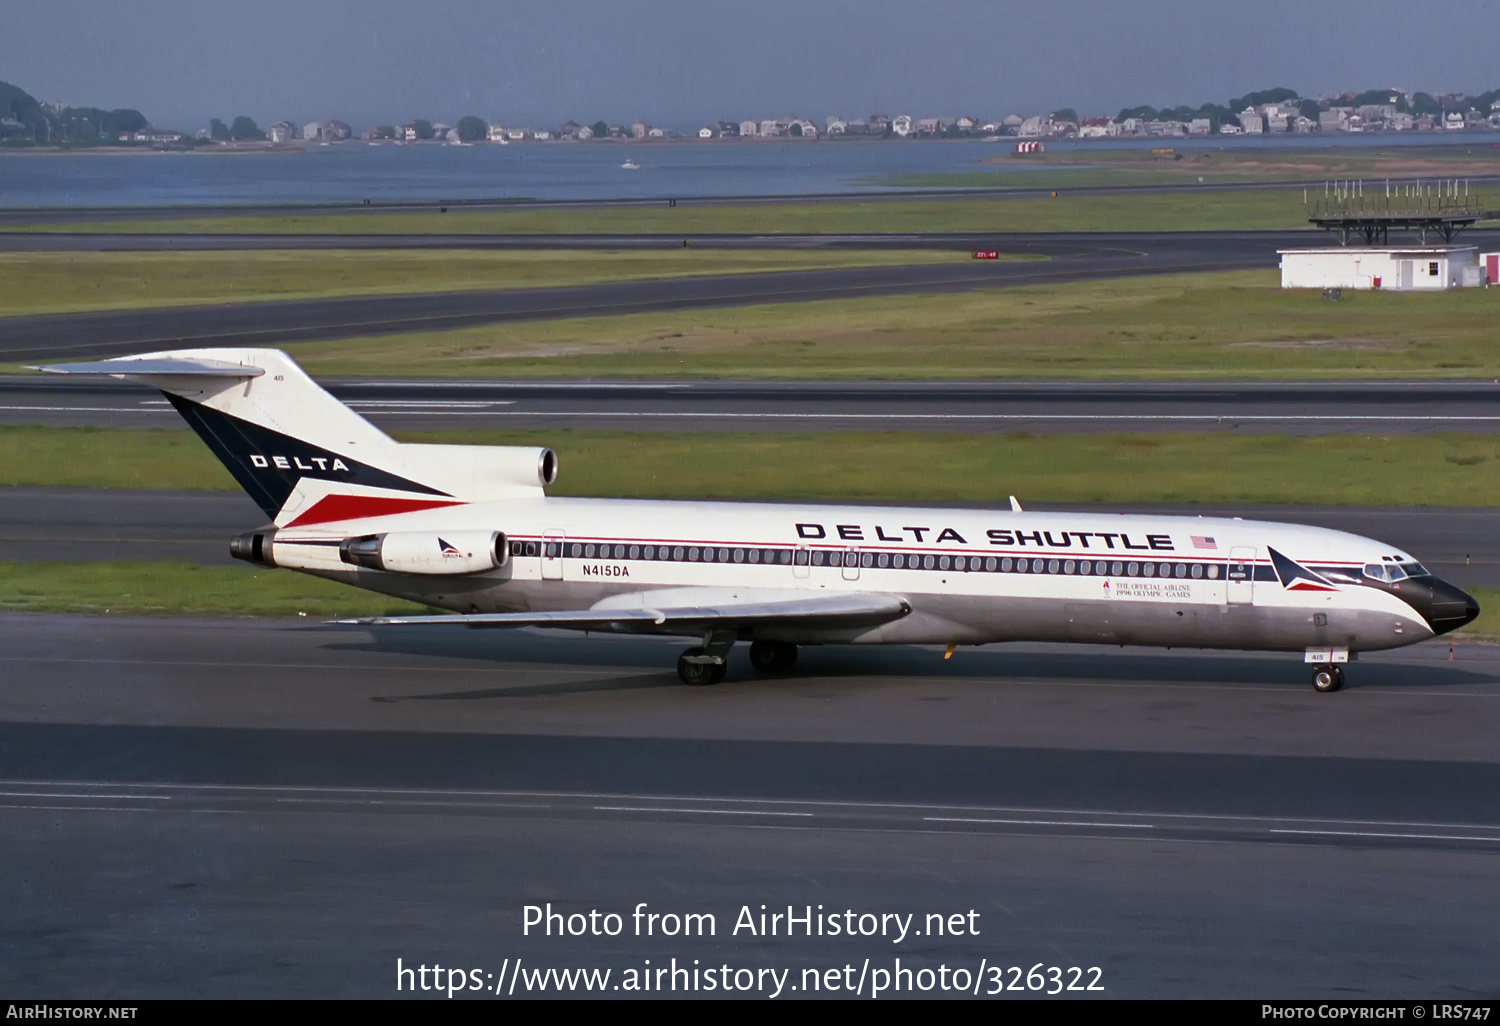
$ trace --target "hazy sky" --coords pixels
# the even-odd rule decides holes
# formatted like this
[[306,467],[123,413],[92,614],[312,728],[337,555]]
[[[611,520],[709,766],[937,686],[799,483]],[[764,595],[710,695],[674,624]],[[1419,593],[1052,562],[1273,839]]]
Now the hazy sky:
[[245,112],[261,122],[342,118],[357,128],[421,117],[452,122],[464,114],[521,123],[639,119],[686,130],[712,118],[885,114],[939,115],[1029,113],[1073,105],[1082,113],[1114,113],[1124,105],[1215,101],[1278,84],[1304,93],[1377,87],[1476,92],[1500,86],[1500,0],[1305,0],[1004,3],[979,0],[757,0],[739,3],[674,0],[490,0],[49,0],[9,6],[0,22],[0,75],[45,101],[138,108],[160,126],[187,129]]

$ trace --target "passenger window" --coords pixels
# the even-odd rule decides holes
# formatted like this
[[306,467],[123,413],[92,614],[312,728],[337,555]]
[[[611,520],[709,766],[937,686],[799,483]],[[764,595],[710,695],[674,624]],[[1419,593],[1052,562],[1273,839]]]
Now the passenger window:
[[1001,560],[1000,568],[1001,572],[1010,573],[1013,567],[1013,560],[1007,557]]
[[1186,575],[1187,569],[1185,564],[1177,564],[1175,568],[1174,575],[1177,578],[1184,578]]
[[815,550],[812,554],[812,564],[816,566],[820,566],[824,565],[824,553],[820,550]]
[[672,554],[672,559],[675,561],[681,561],[684,557],[685,551],[683,547],[678,546],[673,549]]
[[[797,549],[795,559],[796,564],[800,566],[805,566],[809,564],[809,552],[805,549]],[[736,555],[735,557],[737,562],[741,560],[743,554],[741,550],[736,550]]]
[[1063,568],[1064,574],[1070,575],[1074,573],[1076,564],[1074,560],[1069,560],[1064,563]]
[[935,558],[931,555],[926,555],[923,559],[923,565],[925,569],[930,570],[934,568],[935,564]]
[[1130,562],[1127,567],[1127,575],[1133,577],[1137,576],[1139,572],[1139,565],[1135,562]]
[[1149,577],[1155,576],[1156,568],[1155,564],[1147,563],[1143,567],[1143,572],[1144,576]]
[[1110,570],[1111,575],[1118,576],[1123,573],[1123,563],[1117,561],[1112,564]]
[[1220,570],[1217,564],[1213,564],[1208,567],[1208,575],[1209,579],[1218,579]]
[[631,546],[628,553],[629,559],[634,560],[639,559],[640,550],[639,546]]
[[1080,574],[1085,575],[1089,575],[1092,570],[1092,566],[1090,562],[1086,561],[1080,561],[1078,569]]
[[995,572],[997,565],[997,561],[995,557],[990,557],[985,560],[985,568],[987,572]]
[[950,557],[945,555],[939,558],[938,565],[939,569],[946,570],[950,568]]
[[1202,566],[1198,564],[1194,564],[1191,568],[1191,577],[1195,579],[1200,579],[1202,575]]
[[878,557],[878,566],[885,569],[889,564],[889,554],[885,553],[880,553]]
[[1048,573],[1055,574],[1058,572],[1060,565],[1060,560],[1053,559],[1048,563],[1047,570]]

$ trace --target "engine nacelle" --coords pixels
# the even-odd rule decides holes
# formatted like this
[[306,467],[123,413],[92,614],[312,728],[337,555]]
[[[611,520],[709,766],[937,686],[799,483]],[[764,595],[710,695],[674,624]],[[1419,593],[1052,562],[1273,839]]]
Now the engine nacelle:
[[502,532],[462,530],[450,532],[394,532],[346,539],[339,547],[340,558],[345,563],[370,569],[409,574],[442,575],[461,575],[485,572],[505,565],[509,553],[506,537]]
[[274,527],[266,530],[242,533],[231,539],[230,548],[232,557],[265,567],[273,567],[277,565],[274,558],[274,537],[277,531]]
[[420,478],[424,483],[441,489],[452,495],[478,501],[537,494],[557,479],[558,458],[552,450],[544,448],[406,443],[401,446],[402,457],[412,468],[420,468]]

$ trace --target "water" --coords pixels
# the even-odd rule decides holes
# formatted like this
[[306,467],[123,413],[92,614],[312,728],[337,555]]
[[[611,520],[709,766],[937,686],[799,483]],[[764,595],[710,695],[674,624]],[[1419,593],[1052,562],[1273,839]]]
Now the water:
[[[0,208],[278,204],[495,200],[593,200],[808,195],[900,190],[889,181],[893,175],[1042,170],[1047,163],[1026,161],[982,166],[984,158],[1013,151],[1014,139],[998,141],[821,141],[624,144],[557,143],[457,146],[348,143],[281,152],[260,151],[0,153]],[[1100,140],[1047,143],[1049,153],[1169,146],[1180,150],[1400,146],[1459,144],[1487,150],[1500,144],[1500,136],[1486,134],[1424,135],[1282,136],[1273,141],[1241,138]],[[640,171],[620,168],[627,159],[640,164]]]

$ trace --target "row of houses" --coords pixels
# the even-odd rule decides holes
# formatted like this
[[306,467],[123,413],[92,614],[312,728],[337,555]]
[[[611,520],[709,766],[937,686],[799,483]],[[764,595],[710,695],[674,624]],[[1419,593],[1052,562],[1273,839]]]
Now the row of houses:
[[[1400,110],[1395,96],[1389,104],[1333,105],[1314,112],[1299,99],[1249,106],[1232,117],[1223,108],[1214,118],[1076,117],[1071,111],[1025,117],[1014,113],[1003,118],[891,116],[879,113],[857,118],[826,117],[821,125],[797,116],[719,121],[703,126],[694,134],[700,140],[727,139],[883,137],[887,138],[1018,137],[1023,139],[1161,137],[1334,133],[1500,130],[1500,99],[1487,112],[1473,110],[1417,115]],[[457,126],[423,121],[373,128],[362,135],[369,140],[508,143],[527,141],[614,139],[649,141],[681,138],[676,132],[644,122],[580,124],[571,120],[555,128],[539,128],[466,118]],[[265,133],[270,142],[336,142],[354,138],[354,130],[345,122],[333,120],[299,125],[289,121],[276,122]],[[124,142],[174,142],[182,136],[149,128],[120,136]]]

